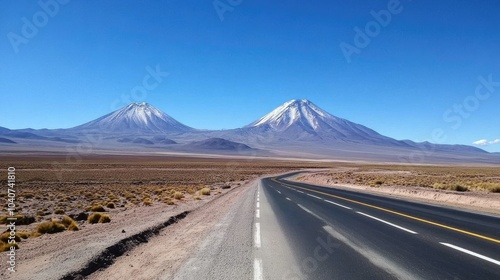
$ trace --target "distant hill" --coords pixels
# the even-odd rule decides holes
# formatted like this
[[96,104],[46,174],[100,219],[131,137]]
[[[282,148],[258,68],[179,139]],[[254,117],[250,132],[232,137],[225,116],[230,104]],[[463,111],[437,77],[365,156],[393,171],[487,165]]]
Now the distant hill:
[[15,144],[17,144],[17,142],[11,140],[6,138],[0,137],[0,143]]
[[200,141],[196,141],[183,145],[183,147],[195,150],[209,150],[230,151],[249,151],[253,149],[247,145],[240,143],[235,142],[220,138],[212,138]]
[[75,147],[81,143],[97,151],[102,150],[127,151],[131,150],[139,151],[147,147],[148,152],[158,151],[239,154],[258,154],[264,156],[274,156],[334,159],[424,163],[423,162],[500,163],[500,154],[487,152],[477,147],[466,145],[446,145],[427,142],[416,142],[409,140],[397,140],[383,135],[367,127],[333,115],[306,99],[294,99],[283,104],[257,120],[241,128],[225,130],[204,130],[192,128],[181,123],[148,103],[132,103],[120,109],[79,126],[67,129],[29,129],[11,130],[0,126],[0,149],[4,148],[13,151],[13,145],[8,141],[16,142],[15,149],[27,147],[41,150],[48,149],[60,149],[64,151],[69,147]]

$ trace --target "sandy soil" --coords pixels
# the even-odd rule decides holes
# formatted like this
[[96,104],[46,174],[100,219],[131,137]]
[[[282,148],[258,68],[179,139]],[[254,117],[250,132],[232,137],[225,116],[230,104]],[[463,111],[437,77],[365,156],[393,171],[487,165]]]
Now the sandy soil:
[[331,179],[327,174],[318,172],[299,174],[288,179],[327,187],[331,187],[381,195],[422,202],[448,206],[486,213],[495,214],[500,214],[500,193],[493,193],[477,191],[461,192],[433,189],[432,188],[401,186],[386,186],[384,185],[375,187],[364,185],[337,183],[333,183]]
[[172,279],[175,273],[186,261],[205,238],[207,233],[220,221],[237,199],[245,192],[246,192],[252,183],[236,188],[190,213],[187,217],[176,224],[166,228],[157,236],[152,239],[146,244],[136,247],[124,256],[118,258],[113,265],[106,269],[93,274],[86,279],[96,280],[105,279],[111,280],[116,279]]
[[[34,279],[35,274],[37,279],[58,279],[69,273],[77,270],[83,267],[106,248],[126,238],[162,223],[166,221],[171,217],[186,211],[192,210],[207,203],[220,195],[204,196],[202,200],[190,200],[171,207],[159,202],[151,206],[137,207],[114,214],[111,222],[107,224],[93,224],[83,223],[80,227],[80,231],[75,232],[67,231],[53,235],[47,234],[36,238],[23,240],[21,248],[17,252],[17,271],[15,275],[5,269],[0,269],[0,279]],[[0,261],[3,267],[7,260],[6,254],[0,254]]]

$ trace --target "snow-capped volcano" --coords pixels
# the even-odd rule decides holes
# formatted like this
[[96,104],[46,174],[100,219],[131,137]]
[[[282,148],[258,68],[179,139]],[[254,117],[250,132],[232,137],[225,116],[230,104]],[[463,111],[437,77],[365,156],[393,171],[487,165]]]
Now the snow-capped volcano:
[[333,122],[338,121],[336,117],[319,108],[307,99],[297,100],[294,99],[289,101],[278,107],[257,121],[247,126],[248,127],[255,127],[267,125],[275,130],[282,131],[293,125],[299,125],[312,130],[319,130],[322,123]]
[[305,133],[310,136],[315,136],[324,139],[333,139],[351,141],[363,141],[368,140],[372,142],[395,140],[384,136],[366,127],[335,116],[318,107],[313,103],[306,99],[298,100],[294,99],[285,103],[258,120],[246,126],[246,128],[259,128],[287,134],[290,139],[296,139],[297,136],[304,137]]
[[186,132],[194,130],[194,129],[179,122],[148,103],[143,102],[141,103],[132,103],[120,109],[95,120],[74,128],[75,129],[92,129],[117,132],[129,131],[144,132]]

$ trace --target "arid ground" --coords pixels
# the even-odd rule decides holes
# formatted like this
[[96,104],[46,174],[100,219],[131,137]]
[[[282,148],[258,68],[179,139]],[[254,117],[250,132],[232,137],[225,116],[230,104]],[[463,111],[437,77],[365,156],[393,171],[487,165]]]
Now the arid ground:
[[[498,214],[500,202],[500,171],[498,167],[488,166],[416,166],[330,162],[291,161],[271,159],[199,158],[160,156],[90,156],[71,160],[61,156],[27,156],[23,157],[2,157],[2,168],[5,172],[0,181],[5,190],[0,192],[0,204],[7,205],[7,167],[12,166],[16,168],[16,247],[16,279],[30,279],[34,274],[39,279],[56,279],[76,273],[87,275],[98,273],[112,275],[106,268],[120,256],[146,245],[140,245],[157,235],[163,236],[165,244],[173,247],[167,250],[157,249],[155,253],[172,262],[163,273],[172,274],[181,265],[183,260],[195,246],[209,226],[216,224],[218,217],[228,210],[234,197],[245,189],[253,186],[252,182],[261,176],[299,170],[309,170],[298,175],[293,179],[323,185],[336,186],[364,192],[374,192],[380,195],[388,195]],[[11,246],[6,244],[9,233],[6,225],[1,225],[2,238],[0,244],[2,250],[8,251]],[[0,278],[10,277],[6,268],[7,256],[5,251],[0,258]],[[7,211],[0,214],[1,223],[7,224]],[[120,275],[127,275],[127,271],[122,265]],[[186,213],[194,213],[192,222]],[[126,265],[132,271],[139,268]],[[184,218],[183,223],[175,223]]]

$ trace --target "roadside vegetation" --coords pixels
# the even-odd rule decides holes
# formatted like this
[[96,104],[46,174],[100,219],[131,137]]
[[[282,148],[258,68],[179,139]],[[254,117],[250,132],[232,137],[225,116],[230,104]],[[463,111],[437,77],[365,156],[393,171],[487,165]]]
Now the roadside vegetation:
[[339,168],[332,171],[321,173],[328,177],[330,182],[336,184],[345,184],[368,185],[373,187],[386,186],[404,186],[411,187],[413,186],[460,192],[475,191],[481,191],[493,193],[500,193],[500,169],[497,167],[453,167],[433,166],[373,165],[359,167],[353,166],[346,168]]
[[[84,157],[76,162],[67,162],[66,157],[56,158],[29,157],[19,158],[4,158],[21,173],[16,183],[18,210],[16,225],[20,225],[16,238],[16,248],[26,238],[34,238],[47,234],[51,234],[76,232],[87,226],[104,226],[99,224],[113,223],[113,215],[123,211],[132,210],[137,207],[170,207],[191,201],[205,200],[227,191],[263,174],[284,172],[301,168],[328,167],[323,164],[274,161],[180,158],[128,157],[105,158],[101,157]],[[5,227],[7,219],[6,213],[0,213],[0,227]],[[0,204],[5,205],[7,201],[7,192],[0,192]],[[11,247],[0,238],[0,250],[6,250]],[[5,185],[6,181],[0,178],[0,184]]]

